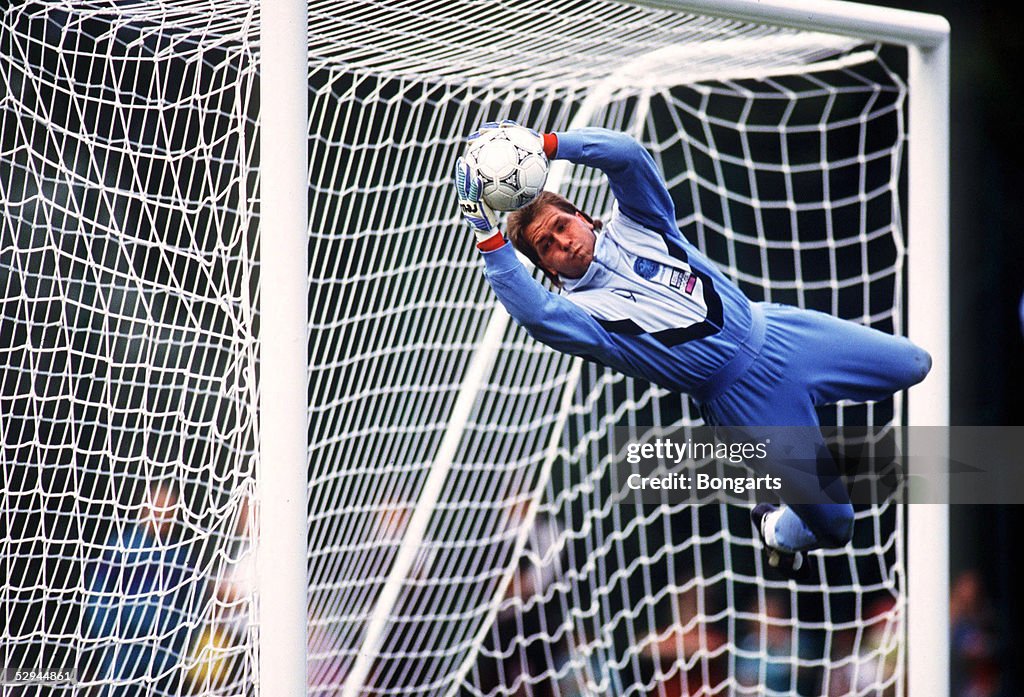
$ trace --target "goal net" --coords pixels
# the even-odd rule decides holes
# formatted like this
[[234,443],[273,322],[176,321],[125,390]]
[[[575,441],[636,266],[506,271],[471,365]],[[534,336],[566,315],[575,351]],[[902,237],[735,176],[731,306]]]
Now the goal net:
[[5,694],[156,695],[251,693],[255,671],[250,614],[253,598],[245,561],[253,531],[249,512],[257,464],[256,380],[257,101],[254,5],[246,1],[131,2],[89,0],[9,3],[0,12],[0,433],[0,559],[0,650]]
[[[316,695],[498,695],[899,694],[903,689],[905,593],[902,508],[894,497],[859,506],[852,547],[812,555],[813,583],[796,585],[767,575],[748,515],[750,499],[642,499],[625,485],[624,445],[699,426],[699,415],[687,398],[553,352],[529,338],[497,305],[454,198],[450,175],[466,135],[484,121],[509,118],[545,131],[595,124],[632,133],[652,153],[672,192],[680,228],[754,299],[811,307],[899,334],[904,330],[905,248],[900,205],[906,98],[898,51],[825,34],[786,30],[602,0],[556,0],[536,10],[519,3],[311,1],[309,5],[309,693]],[[258,343],[258,281],[258,10],[251,0],[35,0],[0,10],[0,493],[2,497],[0,649],[6,682],[23,670],[48,673],[25,694],[160,695],[258,693],[255,598],[247,562],[254,541],[253,498],[259,474]],[[598,218],[612,210],[605,180],[591,169],[554,167],[548,182]],[[905,419],[901,398],[825,410],[824,423],[896,428]]]
[[[481,273],[482,264],[454,200],[450,176],[467,135],[483,122],[509,118],[547,132],[592,124],[629,132],[651,152],[670,186],[680,228],[753,298],[818,309],[899,334],[903,328],[904,246],[898,193],[904,129],[905,84],[875,47],[832,35],[778,29],[609,2],[557,2],[537,11],[500,3],[347,3],[313,2],[310,9],[311,256],[310,693],[354,695],[455,695],[896,694],[901,688],[903,599],[902,512],[891,498],[859,506],[853,546],[810,556],[816,579],[808,586],[766,578],[746,499],[656,500],[627,488],[622,447],[700,422],[687,398],[551,351],[506,318]],[[598,218],[613,204],[599,171],[555,168],[548,183]],[[902,412],[899,399],[871,405],[847,405],[822,412],[825,424],[899,425]]]

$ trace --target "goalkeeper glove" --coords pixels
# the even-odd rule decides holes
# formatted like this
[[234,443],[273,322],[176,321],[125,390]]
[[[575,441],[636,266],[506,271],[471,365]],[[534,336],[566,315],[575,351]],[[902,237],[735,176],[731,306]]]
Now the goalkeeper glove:
[[497,227],[498,219],[497,213],[485,203],[482,197],[483,185],[479,177],[461,157],[456,161],[455,178],[455,183],[461,211],[466,221],[474,230],[479,245],[486,243],[496,236],[501,236]]

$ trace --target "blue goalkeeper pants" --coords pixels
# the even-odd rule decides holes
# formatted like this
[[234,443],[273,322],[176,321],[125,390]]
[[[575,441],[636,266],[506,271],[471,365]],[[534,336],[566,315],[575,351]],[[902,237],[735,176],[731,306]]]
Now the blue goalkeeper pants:
[[[758,474],[776,476],[783,480],[785,510],[776,527],[778,545],[793,550],[845,546],[852,538],[854,513],[848,492],[821,434],[815,407],[844,400],[879,401],[924,379],[931,367],[930,355],[904,337],[897,337],[822,313],[781,305],[761,303],[753,305],[754,325],[745,348],[754,358],[747,369],[730,384],[701,405],[706,421],[715,426],[768,428],[775,441],[769,448],[769,457],[749,463]],[[785,457],[771,457],[780,451]]]

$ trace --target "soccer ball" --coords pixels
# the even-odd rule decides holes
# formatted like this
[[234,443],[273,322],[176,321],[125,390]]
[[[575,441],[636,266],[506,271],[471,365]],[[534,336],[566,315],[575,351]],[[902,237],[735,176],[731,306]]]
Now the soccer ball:
[[484,202],[494,210],[511,211],[523,207],[532,201],[542,191],[548,172],[548,161],[539,138],[524,128],[498,128],[485,130],[469,144],[465,157],[466,164],[480,177],[483,185],[482,194]]

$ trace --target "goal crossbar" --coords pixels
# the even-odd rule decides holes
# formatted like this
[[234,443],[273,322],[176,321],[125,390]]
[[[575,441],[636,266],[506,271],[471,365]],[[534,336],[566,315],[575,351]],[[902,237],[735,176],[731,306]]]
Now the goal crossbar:
[[861,39],[929,49],[939,49],[948,42],[950,30],[948,21],[939,15],[836,0],[823,0],[813,3],[795,0],[644,0],[625,0],[633,4],[723,18],[810,31],[827,31]]

